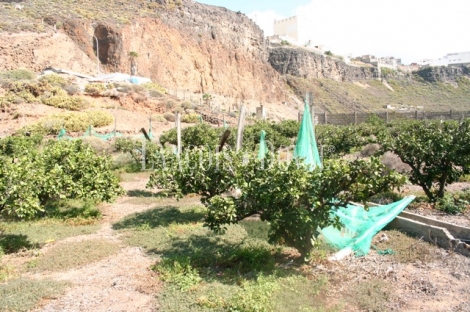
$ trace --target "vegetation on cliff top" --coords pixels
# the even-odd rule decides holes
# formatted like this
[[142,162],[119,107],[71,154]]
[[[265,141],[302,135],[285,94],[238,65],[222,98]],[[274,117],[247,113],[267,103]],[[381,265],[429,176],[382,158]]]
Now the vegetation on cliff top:
[[313,91],[315,106],[326,112],[335,113],[341,113],[347,111],[383,111],[386,105],[391,105],[395,107],[408,106],[422,106],[425,111],[466,110],[470,107],[470,79],[463,77],[457,79],[456,83],[427,83],[417,79],[409,80],[389,80],[387,85],[377,80],[371,80],[359,82],[340,82],[330,79],[307,79],[291,76],[286,76],[287,84],[297,96],[302,97],[306,91]]

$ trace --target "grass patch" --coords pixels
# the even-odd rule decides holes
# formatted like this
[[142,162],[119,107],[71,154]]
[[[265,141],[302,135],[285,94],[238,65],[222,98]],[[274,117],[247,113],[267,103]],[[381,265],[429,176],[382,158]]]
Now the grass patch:
[[0,311],[28,311],[35,307],[36,304],[41,300],[55,298],[62,293],[67,286],[67,283],[48,280],[15,279],[0,285]]
[[395,253],[391,256],[397,261],[403,263],[412,263],[418,261],[425,263],[434,260],[437,254],[436,247],[426,242],[407,236],[407,235],[395,230],[384,231],[390,240],[375,244],[376,248],[382,250],[390,249]]
[[125,242],[130,245],[143,247],[148,253],[158,258],[153,268],[165,283],[165,287],[159,295],[160,308],[166,311],[248,311],[327,310],[319,298],[326,289],[327,278],[310,279],[297,269],[296,264],[286,267],[282,266],[286,261],[282,247],[270,245],[267,241],[268,237],[269,224],[258,220],[248,220],[229,226],[224,234],[216,234],[203,226],[204,208],[199,206],[166,205],[164,200],[160,207],[130,216],[115,224],[113,228],[122,232]]
[[387,311],[386,305],[390,301],[392,294],[392,290],[390,285],[385,281],[381,279],[374,279],[366,281],[360,283],[355,287],[353,288],[351,297],[354,304],[355,304],[364,311],[377,312],[382,312]]
[[45,219],[40,221],[28,222],[4,222],[0,223],[0,228],[4,230],[0,235],[0,246],[4,251],[6,253],[14,253],[24,249],[28,249],[37,248],[41,245],[48,242],[60,240],[68,237],[82,235],[92,234],[99,230],[100,226],[99,224],[84,225],[73,226],[68,224],[63,221],[55,219]]
[[116,253],[119,249],[119,245],[100,239],[94,239],[92,240],[88,240],[58,245],[36,259],[31,261],[28,266],[33,269],[39,271],[61,271],[80,266],[97,261]]

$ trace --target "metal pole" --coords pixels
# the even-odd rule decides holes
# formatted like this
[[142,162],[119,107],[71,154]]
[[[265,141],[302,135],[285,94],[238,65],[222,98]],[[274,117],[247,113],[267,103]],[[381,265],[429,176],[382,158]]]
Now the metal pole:
[[97,64],[98,74],[100,74],[100,67],[99,52],[99,43],[97,38],[94,34],[93,36],[95,40],[96,39],[97,55]]

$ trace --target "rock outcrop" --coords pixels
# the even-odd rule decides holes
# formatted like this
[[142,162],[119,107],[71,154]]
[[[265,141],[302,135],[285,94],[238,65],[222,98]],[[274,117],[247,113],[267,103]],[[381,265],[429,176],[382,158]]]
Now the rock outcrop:
[[455,82],[457,78],[464,76],[470,76],[470,68],[466,66],[451,66],[447,67],[441,66],[443,67],[426,67],[419,70],[414,73],[419,76],[425,80],[425,81],[433,83],[438,82]]
[[321,78],[327,78],[339,81],[357,81],[378,78],[378,73],[376,68],[362,67],[357,67],[348,65],[342,61],[326,56],[320,55],[302,48],[278,47],[269,48],[269,63],[282,75],[290,75],[298,77],[310,79]]
[[[269,65],[267,48],[262,30],[244,14],[234,12],[221,7],[206,5],[189,0],[183,0],[176,5],[171,1],[157,1],[153,14],[135,19],[124,25],[111,24],[107,21],[79,19],[61,20],[45,17],[43,21],[55,29],[43,34],[26,33],[14,34],[0,33],[0,40],[2,44],[0,56],[0,70],[4,70],[23,67],[38,71],[50,66],[91,74],[97,72],[96,50],[98,50],[101,69],[107,72],[120,72],[129,73],[132,60],[137,68],[137,75],[149,77],[154,81],[167,88],[222,95],[243,100],[255,98],[260,101],[269,102],[282,102],[286,96],[285,86],[279,74]],[[128,56],[133,51],[133,57]]]

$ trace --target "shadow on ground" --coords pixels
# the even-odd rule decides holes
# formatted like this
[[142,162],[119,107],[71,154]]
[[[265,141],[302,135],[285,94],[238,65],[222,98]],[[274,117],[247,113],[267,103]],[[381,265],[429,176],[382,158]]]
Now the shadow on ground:
[[23,249],[30,249],[37,248],[40,246],[36,243],[31,243],[26,235],[20,234],[0,234],[0,249],[7,254],[15,253]]
[[133,189],[135,190],[131,190],[127,191],[127,196],[132,197],[149,197],[162,198],[166,198],[168,197],[168,193],[165,191],[160,191],[156,192],[145,190],[137,189]]
[[155,228],[161,226],[165,227],[172,223],[183,224],[193,223],[202,221],[204,217],[204,213],[200,210],[196,209],[182,211],[175,206],[162,206],[154,209],[139,213],[133,215],[113,224],[113,229],[117,230],[122,229],[127,229],[138,228],[144,224],[151,228]]

